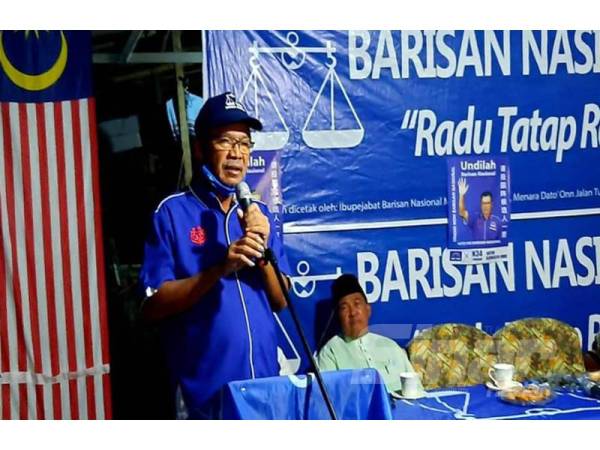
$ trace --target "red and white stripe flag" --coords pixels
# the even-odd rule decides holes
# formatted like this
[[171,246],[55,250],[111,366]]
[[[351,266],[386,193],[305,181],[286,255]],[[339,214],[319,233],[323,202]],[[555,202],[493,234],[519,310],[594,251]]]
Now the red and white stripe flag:
[[94,99],[89,97],[71,100],[36,102],[0,101],[0,418],[7,419],[102,419],[111,417],[106,301],[100,213],[100,199]]

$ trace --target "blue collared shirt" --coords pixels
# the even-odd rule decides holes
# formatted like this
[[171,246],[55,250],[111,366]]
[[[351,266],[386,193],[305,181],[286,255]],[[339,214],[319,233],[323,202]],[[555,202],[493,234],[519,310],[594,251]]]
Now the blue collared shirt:
[[475,213],[469,212],[468,220],[466,224],[472,231],[473,239],[477,241],[496,240],[500,239],[501,233],[501,220],[496,216],[492,215],[486,220],[481,212]]
[[[278,376],[276,323],[263,284],[263,280],[257,268],[245,268],[237,272],[222,278],[191,309],[163,321],[161,332],[173,381],[179,385],[191,417],[199,416],[210,398],[229,381],[274,376]],[[187,278],[223,262],[229,245],[244,236],[237,215],[238,205],[234,203],[226,215],[222,210],[216,196],[197,183],[189,190],[166,198],[156,209],[151,230],[145,246],[145,255],[140,277],[140,282],[148,297],[147,301],[152,301],[152,294],[166,281]],[[277,236],[272,216],[264,204],[257,202],[261,210],[269,219],[272,231],[268,243],[278,260],[282,272],[289,273],[289,267],[280,240]]]

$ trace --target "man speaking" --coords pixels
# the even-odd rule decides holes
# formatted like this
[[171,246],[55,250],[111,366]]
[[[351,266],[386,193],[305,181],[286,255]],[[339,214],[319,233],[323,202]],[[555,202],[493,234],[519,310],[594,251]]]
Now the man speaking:
[[278,375],[276,325],[272,312],[286,308],[286,302],[272,266],[262,258],[266,247],[271,248],[279,261],[282,272],[289,273],[288,264],[279,239],[274,236],[273,218],[264,203],[252,203],[244,213],[234,196],[236,186],[245,179],[252,145],[250,129],[262,130],[261,121],[249,116],[232,93],[225,93],[206,100],[195,124],[197,141],[194,153],[194,177],[189,190],[168,197],[159,204],[154,214],[152,227],[146,243],[144,261],[139,280],[146,294],[143,310],[145,318],[161,321],[161,334],[173,382],[181,389],[190,418],[211,418],[215,415],[213,396],[229,381]]

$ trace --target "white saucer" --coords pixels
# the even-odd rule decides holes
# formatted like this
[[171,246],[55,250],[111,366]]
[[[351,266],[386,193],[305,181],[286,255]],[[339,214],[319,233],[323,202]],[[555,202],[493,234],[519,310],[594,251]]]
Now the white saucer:
[[414,400],[422,398],[426,396],[425,393],[419,393],[414,396],[405,396],[397,392],[393,392],[391,393],[392,397],[404,400]]
[[520,387],[524,386],[519,382],[517,381],[513,381],[511,385],[501,388],[497,386],[493,383],[494,382],[489,381],[485,383],[485,384],[487,388],[496,391],[501,391],[511,389],[516,387]]

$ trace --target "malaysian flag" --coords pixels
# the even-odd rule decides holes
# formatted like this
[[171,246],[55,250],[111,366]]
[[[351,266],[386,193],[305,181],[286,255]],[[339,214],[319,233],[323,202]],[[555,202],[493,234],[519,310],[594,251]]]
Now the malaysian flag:
[[111,417],[107,326],[95,112],[95,105],[91,89],[91,37],[89,32],[22,32],[0,31],[0,404],[0,418],[5,419],[102,419]]

